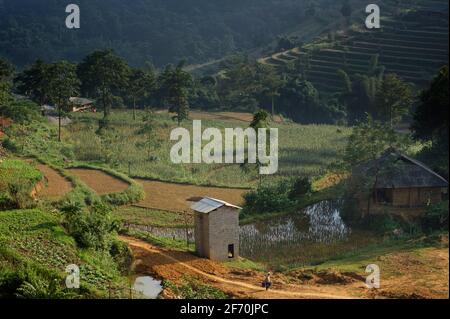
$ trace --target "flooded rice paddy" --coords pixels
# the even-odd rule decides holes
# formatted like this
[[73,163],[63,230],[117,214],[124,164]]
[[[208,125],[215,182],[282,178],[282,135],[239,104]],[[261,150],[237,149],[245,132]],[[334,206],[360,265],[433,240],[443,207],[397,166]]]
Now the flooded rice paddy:
[[[356,233],[342,220],[341,212],[342,201],[322,201],[299,211],[295,213],[260,222],[240,226],[240,256],[273,265],[290,264],[302,265],[319,262],[336,255],[357,249],[368,242],[367,234]],[[186,240],[186,232],[184,228],[170,228],[146,226],[132,226],[159,237],[175,239]],[[188,236],[190,242],[194,242],[194,230],[189,227]]]

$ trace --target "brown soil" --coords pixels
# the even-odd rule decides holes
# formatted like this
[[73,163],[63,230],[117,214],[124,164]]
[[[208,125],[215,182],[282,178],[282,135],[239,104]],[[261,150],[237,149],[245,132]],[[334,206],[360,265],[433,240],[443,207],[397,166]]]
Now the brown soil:
[[399,252],[380,257],[380,267],[382,275],[380,289],[370,291],[368,295],[375,298],[399,298],[403,299],[422,298],[428,299],[434,298],[449,299],[449,252],[448,247],[437,248],[433,247],[428,248],[424,248],[414,252]]
[[35,165],[43,174],[46,181],[42,188],[39,189],[38,193],[40,197],[51,199],[55,199],[59,198],[63,196],[72,190],[72,185],[65,177],[61,176],[58,172],[51,168],[47,166],[42,164]]
[[333,269],[317,271],[314,271],[310,269],[305,270],[301,269],[297,269],[288,273],[289,278],[294,282],[298,282],[301,284],[323,284],[344,285],[359,282],[365,282],[365,277],[357,274],[351,273],[342,273],[338,271]]
[[122,192],[126,190],[129,186],[129,184],[123,181],[103,172],[99,170],[87,169],[81,169],[76,168],[67,170],[73,175],[77,177],[89,187],[96,192],[101,195]]
[[348,289],[348,285],[344,287],[329,285],[293,285],[283,274],[276,274],[272,275],[273,283],[273,288],[266,292],[260,285],[264,277],[264,273],[250,270],[231,269],[211,260],[200,258],[185,252],[163,249],[133,238],[121,236],[121,239],[129,244],[135,257],[135,273],[142,275],[151,275],[157,278],[169,280],[178,284],[185,275],[198,278],[207,284],[211,285],[224,292],[231,297],[256,299],[265,298],[275,299],[282,298],[300,299],[309,298],[340,299],[357,298],[363,283],[352,283],[352,289]]
[[[194,111],[190,111],[189,114],[190,119],[195,120],[217,120],[230,121],[237,122],[235,121],[249,123],[253,120],[253,114],[244,112],[212,112]],[[283,122],[280,116],[276,115],[274,118],[274,122],[279,123]],[[158,111],[161,112],[168,112],[166,111]]]
[[205,196],[221,199],[235,205],[240,205],[243,201],[242,195],[248,190],[242,189],[235,189],[212,187],[208,187],[170,183],[156,181],[140,180],[136,180],[143,185],[146,194],[146,198],[138,204],[139,206],[164,210],[175,211],[183,211],[188,210],[193,201],[196,201]]
[[448,261],[449,255],[448,246],[424,248],[418,250],[401,252],[380,256],[376,262],[380,267],[381,273],[381,289],[366,289],[365,280],[366,275],[362,269],[361,274],[342,272],[334,269],[324,270],[294,270],[287,273],[276,273],[272,276],[274,288],[266,292],[260,286],[264,273],[253,270],[238,269],[226,267],[222,264],[184,252],[160,248],[139,240],[128,237],[120,237],[123,241],[127,242],[132,250],[135,258],[135,273],[145,275],[152,275],[157,278],[169,280],[179,284],[184,275],[195,277],[235,298],[353,298],[420,298],[448,298],[449,280]]

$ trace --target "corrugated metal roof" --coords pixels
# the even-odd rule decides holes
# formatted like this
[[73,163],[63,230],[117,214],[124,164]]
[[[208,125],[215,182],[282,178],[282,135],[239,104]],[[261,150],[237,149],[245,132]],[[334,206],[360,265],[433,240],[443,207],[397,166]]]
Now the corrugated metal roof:
[[231,207],[234,208],[238,209],[242,209],[241,207],[233,205],[224,201],[218,199],[207,197],[206,197],[190,206],[192,210],[203,213],[209,213],[223,206]]

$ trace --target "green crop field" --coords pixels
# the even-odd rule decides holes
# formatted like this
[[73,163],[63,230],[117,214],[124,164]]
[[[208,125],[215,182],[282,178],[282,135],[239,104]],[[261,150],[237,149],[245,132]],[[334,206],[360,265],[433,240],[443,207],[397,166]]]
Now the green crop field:
[[[132,117],[132,112],[120,111],[115,111],[111,116],[112,133],[104,137],[95,134],[101,114],[79,114],[74,116],[72,124],[67,127],[66,135],[73,147],[73,153],[77,161],[96,163],[104,163],[117,170],[135,177],[151,178],[166,181],[189,183],[201,185],[212,185],[234,187],[249,187],[254,186],[258,179],[257,170],[243,171],[239,164],[173,164],[170,159],[170,150],[176,141],[170,141],[170,131],[177,126],[167,112],[157,112],[152,115],[154,119],[154,139],[159,139],[159,145],[147,148],[145,144],[149,136],[139,133],[144,112],[139,112],[136,122]],[[269,179],[299,175],[314,176],[321,175],[327,172],[327,167],[334,162],[345,145],[347,136],[351,133],[349,128],[327,125],[299,125],[291,123],[281,124],[274,123],[270,125],[279,129],[279,169],[277,175],[265,177]],[[248,127],[248,123],[237,120],[204,119],[202,123],[202,128],[215,127],[220,129],[240,127],[244,128]],[[192,130],[192,120],[183,122],[183,127]]]
[[19,178],[25,179],[32,185],[39,181],[43,178],[42,173],[31,165],[23,161],[19,160],[9,159],[4,160],[0,161],[0,186],[3,184],[7,184]]

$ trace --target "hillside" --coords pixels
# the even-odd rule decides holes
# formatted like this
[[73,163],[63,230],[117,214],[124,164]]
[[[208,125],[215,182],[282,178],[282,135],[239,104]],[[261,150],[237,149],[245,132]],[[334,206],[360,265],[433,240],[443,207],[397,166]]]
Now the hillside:
[[324,92],[334,92],[342,90],[344,86],[344,82],[337,72],[338,68],[344,70],[350,75],[359,73],[366,74],[369,68],[369,62],[373,56],[379,55],[379,64],[385,67],[385,73],[397,73],[406,81],[414,83],[419,87],[423,87],[428,83],[437,69],[448,61],[448,2],[440,0],[432,1],[415,1],[413,5],[409,4],[394,8],[392,1],[387,2],[381,7],[382,13],[381,29],[368,30],[364,28],[363,16],[354,17],[358,23],[354,23],[350,30],[346,29],[336,32],[327,32],[304,46],[281,52],[260,59],[260,63],[269,64],[281,70],[295,63],[300,71],[320,90]]
[[[77,30],[66,29],[64,22],[67,15],[65,11],[66,2],[49,0],[1,0],[0,5],[0,55],[17,65],[22,66],[30,63],[39,57],[50,61],[63,59],[78,61],[93,50],[103,48],[112,48],[125,58],[131,65],[143,65],[148,60],[159,66],[185,59],[190,63],[204,63],[231,53],[267,45],[279,35],[295,27],[302,26],[312,8],[323,8],[324,16],[329,16],[329,11],[338,12],[338,7],[331,0],[307,1],[281,0],[253,0],[241,1],[233,0],[221,1],[199,0],[192,2],[175,0],[133,1],[110,0],[106,3],[102,1],[84,0],[77,1],[81,11],[81,28]],[[320,22],[315,21],[313,27],[320,26]]]

